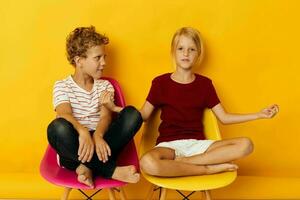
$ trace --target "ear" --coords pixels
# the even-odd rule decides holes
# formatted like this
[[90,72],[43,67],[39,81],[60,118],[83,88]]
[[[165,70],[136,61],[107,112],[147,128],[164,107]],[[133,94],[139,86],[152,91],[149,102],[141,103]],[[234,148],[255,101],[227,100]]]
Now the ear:
[[75,65],[79,67],[83,66],[82,65],[82,58],[79,56],[75,56],[74,59]]

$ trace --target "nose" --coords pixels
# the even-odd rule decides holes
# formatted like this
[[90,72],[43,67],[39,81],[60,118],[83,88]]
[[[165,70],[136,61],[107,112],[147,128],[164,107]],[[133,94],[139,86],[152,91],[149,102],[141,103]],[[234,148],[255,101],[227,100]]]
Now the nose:
[[187,50],[186,48],[183,52],[184,57],[185,56],[188,56],[189,54],[188,48]]
[[106,65],[106,61],[104,57],[100,59],[100,64],[101,66],[105,66]]

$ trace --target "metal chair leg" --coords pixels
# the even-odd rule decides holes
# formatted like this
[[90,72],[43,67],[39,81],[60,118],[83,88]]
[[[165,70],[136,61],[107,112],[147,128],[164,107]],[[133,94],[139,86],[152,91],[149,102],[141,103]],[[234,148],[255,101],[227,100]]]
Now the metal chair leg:
[[72,189],[72,188],[65,187],[64,190],[64,191],[61,197],[61,200],[67,200],[70,193]]

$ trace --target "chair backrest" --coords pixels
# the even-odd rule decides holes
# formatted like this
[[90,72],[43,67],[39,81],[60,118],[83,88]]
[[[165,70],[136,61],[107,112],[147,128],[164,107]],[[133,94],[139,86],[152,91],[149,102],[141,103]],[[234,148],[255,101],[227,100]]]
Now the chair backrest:
[[[161,121],[160,118],[160,110],[155,110],[154,112],[145,124],[141,141],[139,148],[139,155],[141,156],[152,148],[154,147],[157,138],[159,133],[158,132],[158,128]],[[215,116],[211,109],[205,109],[203,118],[204,132],[207,139],[218,140],[222,139],[221,138],[221,137],[216,117]]]

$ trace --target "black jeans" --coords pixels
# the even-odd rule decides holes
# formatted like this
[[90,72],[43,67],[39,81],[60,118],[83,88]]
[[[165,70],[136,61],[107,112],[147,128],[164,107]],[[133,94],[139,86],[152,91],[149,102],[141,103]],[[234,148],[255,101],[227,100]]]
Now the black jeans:
[[[140,113],[135,108],[131,106],[127,106],[122,110],[112,122],[109,126],[103,138],[107,143],[110,147],[111,151],[111,156],[109,156],[108,161],[104,163],[98,159],[97,155],[95,152],[90,162],[82,163],[87,167],[92,170],[94,175],[100,175],[106,178],[111,178],[112,175],[116,167],[116,163],[117,157],[122,150],[128,142],[132,140],[134,136],[141,126],[143,121]],[[47,130],[48,141],[50,144],[56,151],[60,157],[60,161],[61,165],[70,170],[75,170],[81,163],[78,158],[78,154],[77,154],[79,146],[78,133],[71,123],[63,118],[57,118],[50,123]]]

